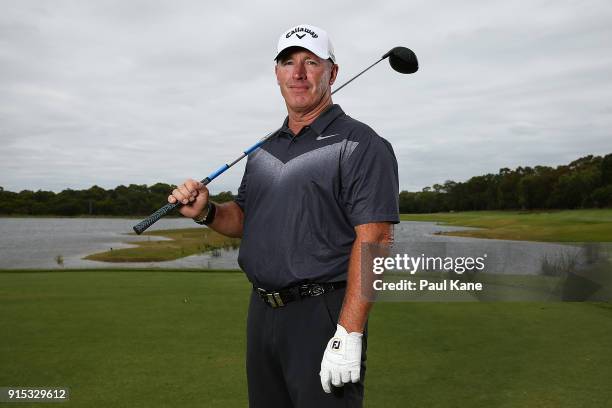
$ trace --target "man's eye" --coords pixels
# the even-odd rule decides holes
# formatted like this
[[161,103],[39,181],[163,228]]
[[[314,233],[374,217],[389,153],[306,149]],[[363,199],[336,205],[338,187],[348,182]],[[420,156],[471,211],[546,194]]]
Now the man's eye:
[[311,65],[317,65],[317,62],[313,60],[308,60],[307,59],[306,64]]

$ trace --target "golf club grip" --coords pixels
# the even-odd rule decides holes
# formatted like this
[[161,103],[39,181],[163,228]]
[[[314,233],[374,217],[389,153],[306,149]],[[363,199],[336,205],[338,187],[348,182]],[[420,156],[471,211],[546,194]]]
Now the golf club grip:
[[134,231],[139,235],[164,216],[169,212],[180,205],[179,201],[174,203],[169,203],[160,208],[148,217],[133,227]]

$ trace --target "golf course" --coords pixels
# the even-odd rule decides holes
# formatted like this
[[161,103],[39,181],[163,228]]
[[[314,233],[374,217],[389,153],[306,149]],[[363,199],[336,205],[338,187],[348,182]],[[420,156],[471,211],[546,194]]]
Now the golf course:
[[[0,270],[0,324],[3,328],[0,340],[0,386],[39,387],[70,387],[70,401],[64,405],[79,407],[246,407],[245,342],[246,309],[251,286],[241,271],[148,269],[65,270]],[[380,302],[375,305],[369,321],[369,332],[365,407],[608,407],[612,398],[612,307],[610,303],[541,302],[468,302],[446,303],[408,302]],[[453,235],[541,241],[612,241],[612,210],[579,210],[545,213],[491,212],[403,215],[403,220],[432,221],[483,228]],[[174,232],[174,242],[185,240],[191,249],[183,249],[183,254],[201,251],[190,236]],[[41,406],[33,403],[5,403],[1,406]],[[142,260],[137,253],[128,253],[129,257]]]
[[481,228],[479,230],[468,230],[449,233],[448,235],[479,238],[534,241],[547,242],[612,242],[612,209],[581,209],[579,210],[547,211],[477,211],[450,213],[418,214],[401,214],[401,221],[431,221],[447,225]]

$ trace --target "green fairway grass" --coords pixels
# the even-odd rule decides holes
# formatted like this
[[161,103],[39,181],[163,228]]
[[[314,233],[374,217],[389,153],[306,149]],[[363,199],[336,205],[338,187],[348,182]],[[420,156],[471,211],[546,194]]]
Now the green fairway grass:
[[477,230],[463,231],[444,233],[448,235],[482,238],[555,242],[612,242],[612,209],[589,209],[587,210],[537,211],[526,212],[512,211],[482,211],[447,213],[421,214],[401,214],[401,220],[408,221],[430,221],[443,223],[446,225],[476,227],[484,230]]
[[[123,272],[98,270],[61,272],[0,272],[0,386],[66,386],[71,388],[71,401],[61,406],[87,407],[246,407],[245,344],[246,309],[250,286],[243,274],[222,272],[140,271]],[[609,407],[612,399],[612,306],[599,303],[397,303],[376,304],[370,318],[366,386],[366,407]],[[25,408],[42,404],[1,404]]]
[[210,229],[202,227],[198,228],[174,229],[145,232],[143,236],[158,236],[168,238],[167,240],[143,241],[133,241],[128,243],[136,245],[136,247],[111,250],[86,256],[84,259],[108,262],[153,262],[168,261],[217,249],[238,248],[240,243],[240,239],[226,237]]

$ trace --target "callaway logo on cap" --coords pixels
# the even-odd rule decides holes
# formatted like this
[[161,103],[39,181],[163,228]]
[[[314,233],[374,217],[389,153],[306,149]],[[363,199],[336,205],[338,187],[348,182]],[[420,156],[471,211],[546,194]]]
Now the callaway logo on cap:
[[326,32],[322,29],[311,25],[302,24],[291,28],[284,32],[279,38],[275,60],[276,60],[282,51],[290,47],[302,47],[312,52],[322,59],[330,59],[335,63],[336,61],[331,42]]

